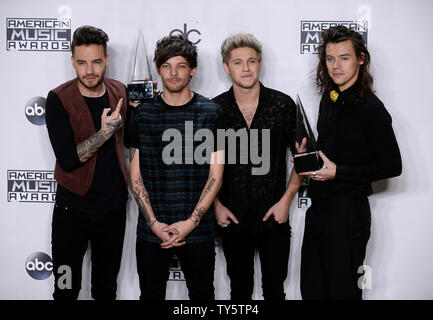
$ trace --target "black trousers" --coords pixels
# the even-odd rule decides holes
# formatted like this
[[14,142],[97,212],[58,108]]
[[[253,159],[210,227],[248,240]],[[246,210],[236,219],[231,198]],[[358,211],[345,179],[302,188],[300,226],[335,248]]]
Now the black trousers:
[[227,266],[227,272],[230,278],[231,296],[231,300],[251,300],[254,287],[254,258],[256,250],[258,250],[261,267],[263,296],[265,300],[285,300],[284,283],[287,276],[290,250],[290,224],[287,222],[257,235],[253,235],[249,233],[228,231],[223,232],[221,236],[222,244]]
[[303,299],[318,299],[322,300],[333,299],[338,300],[345,299],[362,300],[362,291],[358,284],[362,274],[358,274],[359,267],[363,265],[368,240],[370,236],[371,216],[368,198],[349,198],[339,197],[325,200],[312,200],[312,205],[306,213],[304,237],[302,246],[301,269],[301,293]]
[[166,286],[169,275],[169,270],[173,254],[178,257],[181,269],[184,274],[190,300],[195,301],[207,301],[215,299],[214,286],[215,254],[215,243],[213,240],[199,243],[187,243],[180,247],[166,249],[162,249],[159,244],[146,242],[137,237],[136,248],[137,268],[141,293],[140,300],[164,300],[166,296]]
[[[81,287],[83,258],[90,241],[92,266],[91,277],[91,289],[92,297],[96,300],[112,300],[116,299],[117,283],[117,277],[120,267],[124,236],[126,216],[126,209],[107,213],[97,213],[89,214],[76,211],[56,202],[54,209],[52,223],[52,245],[53,271],[55,278],[53,298],[57,300],[66,299],[77,299]],[[60,266],[68,266],[71,271],[71,288],[65,288],[65,277],[67,273],[61,268],[62,272],[57,272]]]

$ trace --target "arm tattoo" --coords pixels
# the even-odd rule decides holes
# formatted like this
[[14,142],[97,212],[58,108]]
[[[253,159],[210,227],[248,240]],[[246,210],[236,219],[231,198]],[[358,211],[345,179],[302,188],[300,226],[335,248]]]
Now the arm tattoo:
[[151,228],[153,228],[152,227],[156,221],[156,219],[152,220],[147,209],[146,209],[145,205],[142,200],[143,197],[145,201],[149,206],[150,204],[149,196],[145,188],[142,180],[141,177],[135,181],[135,184],[133,193],[137,203],[140,212],[143,216],[147,225]]
[[212,177],[210,181],[202,194],[199,200],[199,202],[206,197],[207,194],[212,191],[212,188],[216,180],[216,179]]
[[106,123],[108,130],[100,130],[96,133],[86,140],[82,142],[77,145],[77,151],[79,158],[82,163],[86,162],[89,159],[94,155],[102,144],[110,138],[113,134],[117,132],[122,125],[122,119],[111,121]]
[[86,161],[93,156],[102,144],[107,140],[108,140],[107,136],[101,131],[99,131],[86,140],[82,142],[77,145],[77,151],[80,161],[84,163]]
[[139,177],[135,182],[135,192],[144,198],[146,203],[149,204],[150,204],[149,196],[145,187],[143,181],[141,177]]
[[[196,208],[190,217],[190,219],[195,223],[193,224],[198,225],[200,221],[205,214],[206,213],[206,209],[202,206],[200,208]],[[211,177],[200,198],[198,203],[200,204],[200,203],[207,195],[207,194],[211,192],[214,185],[216,181],[216,178],[212,177]]]
[[212,178],[208,185],[208,186],[206,190],[210,192],[211,191],[214,184],[216,180],[215,178]]
[[130,147],[129,150],[129,157],[131,163],[133,159],[137,149],[136,148]]
[[205,215],[206,211],[204,207],[200,207],[199,209],[195,209],[194,213],[190,216],[191,220],[193,221],[195,225],[198,225],[203,216]]

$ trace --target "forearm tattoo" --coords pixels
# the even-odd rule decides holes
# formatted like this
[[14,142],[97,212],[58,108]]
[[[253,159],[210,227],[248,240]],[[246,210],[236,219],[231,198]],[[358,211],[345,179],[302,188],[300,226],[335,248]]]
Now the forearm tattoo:
[[117,132],[122,125],[122,119],[111,121],[106,123],[108,129],[100,130],[96,133],[86,140],[82,142],[77,145],[77,151],[79,158],[82,163],[86,162],[89,159],[95,154],[102,144],[110,138],[113,134]]
[[156,219],[152,220],[147,209],[146,208],[145,204],[143,202],[142,198],[144,198],[144,201],[149,205],[150,205],[150,201],[149,196],[146,189],[145,188],[142,180],[141,177],[135,181],[134,186],[133,193],[137,203],[140,212],[143,216],[147,225],[148,225],[150,229],[155,224],[156,220]]
[[108,140],[107,136],[101,131],[99,131],[93,135],[88,139],[82,142],[77,145],[77,151],[80,161],[83,163],[92,157],[103,143],[107,140]]
[[209,182],[202,194],[199,200],[199,202],[206,197],[207,194],[212,191],[213,186],[216,180],[216,179],[212,177]]
[[[190,219],[195,223],[193,224],[198,225],[200,221],[206,212],[207,210],[202,205],[199,209],[196,208],[190,217]],[[202,193],[202,194],[199,200],[199,204],[207,195],[207,194],[211,192],[216,180],[214,177],[212,177]]]
[[193,213],[190,217],[192,221],[193,221],[195,225],[198,225],[200,221],[205,214],[206,213],[206,209],[203,207],[198,208],[200,209],[195,209]]

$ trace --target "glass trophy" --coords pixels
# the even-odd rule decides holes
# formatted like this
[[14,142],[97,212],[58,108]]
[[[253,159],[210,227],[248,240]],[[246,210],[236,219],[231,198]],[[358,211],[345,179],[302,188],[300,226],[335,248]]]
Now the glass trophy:
[[150,64],[148,58],[143,35],[141,27],[138,35],[133,68],[131,80],[127,87],[128,99],[132,101],[140,102],[144,100],[151,99],[153,98],[154,90],[153,82],[151,72]]
[[[294,157],[294,166],[297,173],[319,170],[322,167],[323,163],[319,155],[318,150],[317,143],[311,128],[300,99],[299,95],[297,95],[296,103],[297,109],[296,113],[297,117],[296,122],[296,145]],[[307,143],[302,144],[303,141]]]

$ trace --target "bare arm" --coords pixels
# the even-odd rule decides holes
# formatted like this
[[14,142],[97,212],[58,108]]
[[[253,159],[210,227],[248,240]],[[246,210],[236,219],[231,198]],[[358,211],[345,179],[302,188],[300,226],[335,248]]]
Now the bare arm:
[[167,248],[183,245],[185,242],[185,238],[199,223],[212,204],[220,189],[221,188],[224,168],[224,163],[219,159],[224,159],[224,151],[218,151],[211,154],[212,159],[209,172],[209,176],[201,194],[201,196],[191,216],[186,220],[177,222],[167,227],[166,229],[169,233],[178,234],[168,241],[162,243],[160,247]]
[[[280,200],[269,209],[263,218],[263,221],[267,221],[272,214],[275,221],[281,224],[286,222],[289,218],[289,211],[291,203],[296,193],[302,184],[304,177],[296,173],[294,165],[293,166],[290,177],[288,185],[283,195]],[[300,153],[306,151],[307,138],[303,138],[300,146],[296,141],[295,146],[296,150]],[[293,158],[291,161],[293,162]]]
[[288,185],[284,194],[282,198],[286,198],[291,202],[293,199],[296,193],[302,184],[304,177],[297,174],[293,166],[291,173]]
[[281,223],[285,223],[288,219],[289,215],[289,211],[290,205],[299,188],[302,184],[304,177],[297,174],[293,166],[291,173],[288,185],[285,192],[279,201],[268,210],[263,219],[265,222],[272,214],[276,222]]
[[147,225],[162,241],[166,241],[170,239],[169,233],[161,230],[168,225],[159,222],[156,218],[151,205],[149,195],[144,185],[140,171],[139,164],[139,154],[138,149],[132,147],[129,149],[130,171],[130,185],[140,213],[144,218]]

